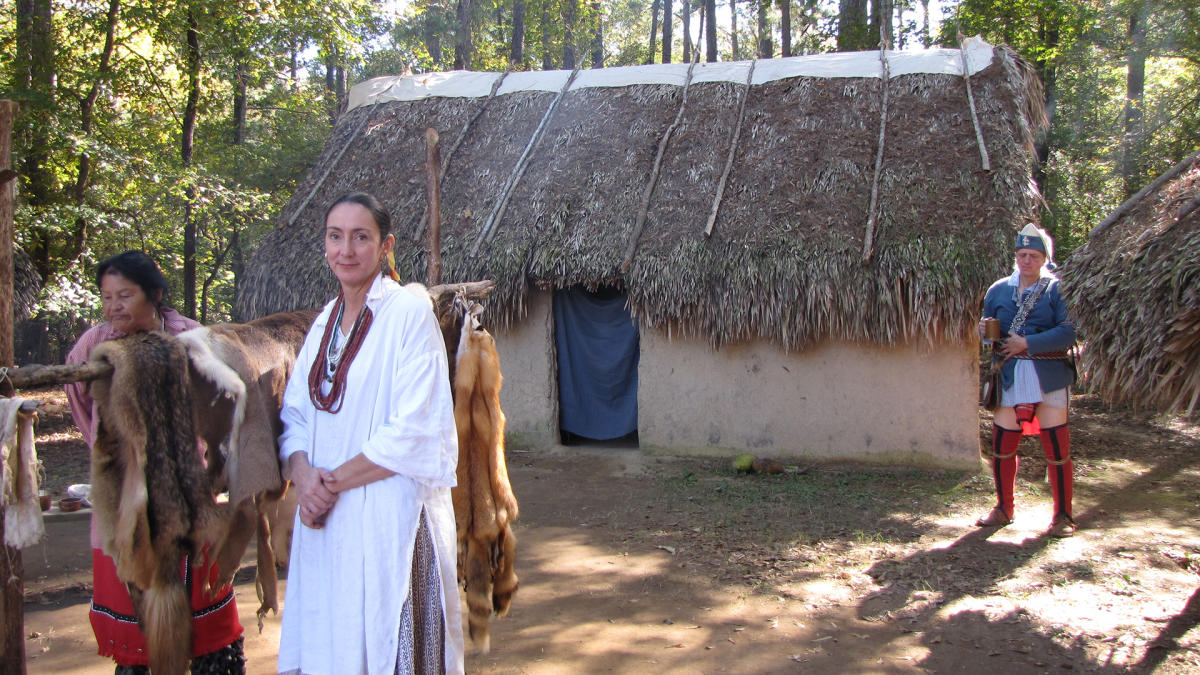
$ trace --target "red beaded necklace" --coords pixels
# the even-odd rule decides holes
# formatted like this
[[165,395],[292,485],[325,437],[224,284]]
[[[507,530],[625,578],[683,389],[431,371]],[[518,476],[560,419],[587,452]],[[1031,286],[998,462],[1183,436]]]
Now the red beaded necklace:
[[[365,304],[354,324],[340,357],[335,357],[331,367],[330,360],[330,346],[334,332],[341,323],[345,306],[344,296],[340,292],[330,319],[326,326],[318,354],[311,367],[308,379],[310,399],[317,409],[334,414],[339,413],[345,392],[345,382],[349,367],[357,353],[370,327],[373,316],[369,308]],[[323,381],[332,382],[328,394],[322,394],[321,390]]]

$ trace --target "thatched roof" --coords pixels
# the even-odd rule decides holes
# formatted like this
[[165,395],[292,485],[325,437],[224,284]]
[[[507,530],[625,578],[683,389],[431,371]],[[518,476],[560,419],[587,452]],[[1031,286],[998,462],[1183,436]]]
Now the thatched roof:
[[[1101,231],[1099,227],[1071,256],[1062,269],[1064,293],[1086,344],[1083,361],[1084,370],[1090,373],[1092,386],[1108,401],[1150,410],[1200,412],[1200,207],[1200,153],[1196,154],[1185,171],[1139,200],[1129,211]],[[1192,210],[1179,218],[1189,204]]]
[[[970,85],[991,168],[984,172],[959,50],[888,54],[887,117],[869,259],[864,262],[884,96],[878,51],[696,66],[688,83],[686,63],[567,73],[445,73],[371,81],[355,87],[356,106],[341,117],[321,158],[296,192],[250,266],[236,307],[243,318],[323,302],[336,291],[322,260],[321,221],[326,204],[351,189],[373,192],[391,208],[396,226],[398,267],[405,278],[424,280],[425,128],[434,127],[441,135],[443,156],[442,213],[443,282],[495,279],[488,317],[502,325],[520,318],[529,288],[621,284],[642,324],[707,338],[714,344],[764,337],[792,349],[831,339],[886,345],[917,340],[961,340],[972,333],[983,291],[1011,264],[1010,236],[1034,212],[1031,139],[1040,117],[1040,83],[1011,51],[976,42],[971,53]],[[627,270],[622,269],[639,218],[646,222]],[[719,209],[710,238],[703,231],[719,194]],[[642,203],[649,183],[655,186],[643,212]],[[480,235],[498,212],[490,237]]]
[[13,260],[14,324],[28,318],[38,299],[41,289],[42,281],[31,260],[21,247],[14,245],[13,250]]

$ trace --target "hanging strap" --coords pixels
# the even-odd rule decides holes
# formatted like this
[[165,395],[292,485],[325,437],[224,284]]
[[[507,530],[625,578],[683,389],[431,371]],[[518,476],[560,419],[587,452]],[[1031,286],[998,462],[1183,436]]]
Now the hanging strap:
[[1026,322],[1028,315],[1040,297],[1049,285],[1050,281],[1050,277],[1043,277],[1038,281],[1030,292],[1021,303],[1010,327],[1009,332],[1014,333],[1023,328]]

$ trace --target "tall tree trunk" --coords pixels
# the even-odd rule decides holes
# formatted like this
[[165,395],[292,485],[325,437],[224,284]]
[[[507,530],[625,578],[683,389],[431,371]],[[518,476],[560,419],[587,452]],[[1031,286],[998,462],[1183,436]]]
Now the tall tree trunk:
[[592,4],[592,11],[595,23],[594,28],[591,63],[592,68],[604,68],[604,29],[602,8],[599,1],[595,0]]
[[896,32],[892,34],[892,43],[895,50],[903,50],[906,44],[906,37],[904,34],[904,22],[905,2],[894,2],[894,20],[892,24],[892,30]]
[[892,14],[893,0],[871,0],[870,22],[868,27],[867,44],[862,48],[867,49],[879,49],[882,43],[886,49],[891,49],[893,45]]
[[[245,265],[243,253],[240,241],[240,234],[239,230],[235,228],[231,236],[229,247],[232,254],[231,269],[233,273],[233,285],[234,283],[233,296],[235,299],[235,308],[237,305],[236,299],[239,298],[241,291],[241,281],[243,277]],[[245,317],[234,315],[231,319],[236,322],[243,322],[247,320]]]
[[513,0],[513,29],[511,38],[510,59],[510,67],[515,70],[521,69],[524,58],[525,20],[526,5],[525,0]]
[[682,15],[683,61],[689,64],[692,60],[692,40],[690,27],[691,17],[691,0],[682,0]]
[[498,45],[511,44],[508,38],[505,37],[504,33],[506,17],[504,13],[504,7],[498,2],[494,7],[494,43]]
[[347,96],[346,76],[345,65],[339,61],[335,69],[335,92],[336,112],[335,117],[341,113],[345,108]]
[[870,0],[868,16],[868,23],[866,43],[863,48],[866,49],[878,49],[880,41],[882,20],[880,15],[882,7],[882,0]]
[[922,10],[922,19],[921,40],[922,44],[925,48],[929,48],[932,44],[930,26],[930,15],[929,10],[930,4],[930,0],[921,0]]
[[[423,20],[423,41],[432,63],[439,70],[442,66],[441,24],[444,17],[444,9],[439,3],[430,3],[426,10]],[[522,0],[522,9],[524,4]]]
[[564,0],[564,16],[563,29],[564,33],[563,44],[563,68],[573,70],[576,66],[575,43],[575,31],[578,12],[577,7],[578,0]]
[[[119,19],[120,7],[120,0],[110,0],[106,16],[105,33],[105,41],[97,69],[97,74],[81,104],[80,129],[84,138],[92,135],[95,107],[98,100],[101,87],[108,82],[112,74],[111,59],[114,50],[115,38],[115,29]],[[87,190],[89,186],[92,163],[90,155],[85,151],[80,153],[77,174],[72,196],[76,207],[82,207],[85,203]],[[86,249],[89,223],[85,217],[78,215],[75,220],[72,259],[76,258]]]
[[1129,198],[1139,190],[1143,181],[1143,160],[1145,133],[1144,111],[1145,67],[1147,52],[1146,38],[1147,31],[1145,6],[1136,2],[1131,8],[1128,22],[1127,83],[1123,118],[1124,128],[1122,143],[1122,178],[1125,198]]
[[212,285],[220,271],[225,258],[228,253],[233,240],[236,239],[236,228],[230,243],[217,250],[210,272],[206,277],[202,285],[201,296],[200,315],[199,322],[203,324],[207,324],[209,320],[208,313],[208,304],[209,292]]
[[[201,62],[198,19],[194,8],[189,7],[187,14],[187,23],[185,56],[188,91],[182,126],[181,141],[181,163],[186,169],[192,165],[194,135],[200,90],[200,68]],[[189,183],[185,189],[183,293],[185,315],[194,319],[196,315],[196,225],[193,218],[194,186]]]
[[235,64],[233,88],[233,127],[234,133],[233,144],[238,146],[245,145],[247,115],[247,81],[248,77],[247,66],[243,55],[239,55]]
[[288,46],[289,68],[289,86],[293,90],[298,86],[298,70],[299,66],[298,53],[298,49],[294,40],[290,40]]
[[457,16],[455,36],[455,54],[454,69],[469,69],[471,64],[472,38],[470,29],[471,9],[471,0],[458,0],[457,9]]
[[773,58],[773,42],[770,30],[768,14],[771,0],[757,0],[757,40],[756,51],[759,58]]
[[731,26],[731,46],[732,60],[736,61],[740,59],[740,53],[738,36],[737,17],[737,4],[738,0],[730,0]]
[[673,0],[662,0],[663,4],[662,39],[663,44],[662,57],[662,63],[671,63],[672,59],[673,37]]
[[791,0],[779,0],[779,4],[781,12],[781,55],[786,58],[792,56],[791,34],[792,30],[791,21]]
[[[13,130],[13,145],[24,148],[19,170],[24,180],[21,190],[27,204],[36,208],[50,205],[54,191],[54,178],[49,157],[51,119],[56,97],[55,86],[56,72],[51,0],[17,0],[14,66],[14,89],[36,92],[37,96],[26,102]],[[45,281],[56,271],[51,259],[51,248],[56,242],[47,230],[39,227],[28,253],[39,273]]]
[[[1054,57],[1043,57],[1034,60],[1034,68],[1043,83],[1044,95],[1044,104],[1048,120],[1052,126],[1056,114],[1057,96],[1057,71]],[[1054,185],[1047,179],[1046,166],[1053,149],[1050,134],[1044,134],[1035,141],[1035,154],[1037,161],[1034,170],[1034,180],[1046,203],[1055,203],[1055,197],[1052,193]],[[1047,47],[1046,52],[1053,53],[1058,46],[1061,37],[1056,19],[1042,19],[1038,26],[1039,42]],[[1058,236],[1055,226],[1053,213],[1042,221],[1053,236]]]
[[649,64],[654,62],[657,51],[657,36],[659,28],[659,13],[661,4],[661,0],[653,0],[652,5],[652,23],[649,42],[649,54],[646,63]]
[[326,69],[325,78],[326,105],[329,118],[329,122],[331,127],[335,125],[337,116],[336,85],[336,45],[331,42],[328,47],[328,52],[325,59],[325,65]]
[[[717,35],[715,15],[716,13],[716,0],[704,0],[704,17],[701,19],[704,26],[706,49],[706,62],[716,62],[718,58]],[[734,0],[731,0],[732,7]]]
[[548,0],[542,0],[541,7],[541,21],[540,28],[541,32],[542,66],[542,70],[550,70],[554,69],[553,56],[551,49],[551,41],[550,28],[552,25],[549,4]]
[[856,51],[866,49],[868,44],[868,23],[867,0],[839,0],[837,51]]

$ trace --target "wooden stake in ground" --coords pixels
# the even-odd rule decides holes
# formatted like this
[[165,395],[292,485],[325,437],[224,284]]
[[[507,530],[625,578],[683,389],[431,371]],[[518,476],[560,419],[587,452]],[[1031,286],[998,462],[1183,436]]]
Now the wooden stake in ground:
[[[0,600],[0,624],[3,628],[3,635],[0,641],[0,672],[4,675],[25,675],[23,605],[23,564],[20,550],[4,545],[0,560],[0,581],[3,585],[3,596]],[[13,332],[14,308],[13,277],[13,218],[16,181],[10,180],[0,185],[0,367],[10,367],[14,361]],[[11,134],[18,107],[13,100],[0,100],[0,170],[11,169]],[[0,544],[5,539],[4,508],[0,505]],[[0,395],[12,395],[11,384],[0,380]]]
[[427,128],[426,133],[427,204],[429,220],[427,247],[428,255],[428,271],[427,286],[435,286],[441,283],[442,262],[440,242],[440,155],[439,134],[434,128]]

